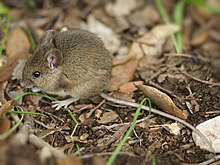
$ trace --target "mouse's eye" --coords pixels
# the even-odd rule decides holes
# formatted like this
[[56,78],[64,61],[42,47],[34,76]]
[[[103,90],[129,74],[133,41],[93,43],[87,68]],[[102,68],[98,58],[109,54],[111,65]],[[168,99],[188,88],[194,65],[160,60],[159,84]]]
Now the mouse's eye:
[[37,78],[40,77],[40,72],[39,71],[35,71],[34,73],[33,71],[33,76]]

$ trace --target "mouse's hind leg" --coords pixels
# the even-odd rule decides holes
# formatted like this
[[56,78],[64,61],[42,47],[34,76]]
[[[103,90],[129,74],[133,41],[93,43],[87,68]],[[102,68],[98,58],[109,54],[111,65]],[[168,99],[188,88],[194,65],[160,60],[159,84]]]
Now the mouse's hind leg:
[[58,110],[63,107],[66,108],[72,103],[78,101],[79,99],[79,97],[72,97],[70,98],[65,100],[59,101],[53,101],[52,103],[53,105],[51,106],[55,108],[55,110]]

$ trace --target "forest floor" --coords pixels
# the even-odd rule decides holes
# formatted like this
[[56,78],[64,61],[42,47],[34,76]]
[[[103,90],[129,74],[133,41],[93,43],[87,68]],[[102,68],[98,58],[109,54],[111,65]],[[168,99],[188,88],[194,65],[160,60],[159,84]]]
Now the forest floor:
[[[133,102],[140,103],[144,97],[149,97],[140,89],[135,87],[134,84],[151,86],[168,95],[175,104],[187,117],[186,121],[194,127],[203,122],[220,114],[220,68],[220,15],[214,14],[203,8],[189,4],[185,6],[181,29],[176,25],[172,24],[169,30],[162,20],[154,1],[137,0],[118,0],[114,1],[92,0],[57,0],[36,0],[34,8],[26,7],[23,1],[19,1],[7,0],[4,5],[9,6],[11,21],[3,53],[0,59],[0,101],[2,105],[0,109],[0,134],[7,131],[21,119],[22,114],[6,113],[10,108],[18,111],[39,112],[39,115],[25,114],[21,125],[6,139],[0,141],[0,165],[9,164],[36,164],[40,165],[61,164],[70,165],[68,164],[102,165],[115,149],[123,137],[132,121],[137,108],[128,107],[109,102],[101,98],[97,98],[90,100],[81,100],[69,106],[69,110],[63,109],[55,111],[50,100],[41,96],[27,95],[17,102],[10,101],[17,96],[27,90],[20,86],[20,81],[16,79],[18,73],[14,69],[20,59],[26,58],[33,53],[34,46],[33,41],[37,42],[45,31],[51,29],[58,31],[64,28],[80,28],[89,30],[99,36],[113,55],[113,62],[112,77],[106,89],[105,93],[111,93],[113,97]],[[177,164],[197,164],[213,158],[214,154],[196,146],[192,137],[192,130],[177,122],[156,114],[152,113],[150,119],[142,120],[148,116],[147,111],[142,110],[138,117],[138,122],[118,155],[115,165],[128,164],[152,164],[155,159],[157,165],[164,164],[168,165]],[[177,53],[170,37],[170,29],[175,33],[182,32],[183,36],[183,53]],[[172,0],[162,0],[171,21],[176,1]],[[161,111],[164,111],[157,103],[153,98],[152,107]],[[171,125],[179,128],[178,133],[173,133]],[[77,157],[68,156],[63,158],[63,154],[68,155],[73,154]],[[6,18],[1,21],[2,26],[7,22]],[[76,119],[78,126],[71,116],[71,112]],[[1,31],[0,36],[2,39],[5,31]],[[220,6],[219,1],[214,1],[216,5]],[[30,33],[34,37],[31,41]],[[76,129],[72,137],[71,135],[74,129]]]

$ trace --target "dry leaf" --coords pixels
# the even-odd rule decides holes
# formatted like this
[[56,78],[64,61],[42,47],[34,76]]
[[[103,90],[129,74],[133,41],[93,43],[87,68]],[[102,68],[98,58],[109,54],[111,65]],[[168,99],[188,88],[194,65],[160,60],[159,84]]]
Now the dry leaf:
[[123,93],[118,91],[114,91],[116,92],[113,92],[112,97],[116,98],[130,102],[135,102],[135,98],[134,100],[130,94]]
[[113,111],[111,111],[109,112],[102,113],[104,114],[100,117],[100,120],[96,121],[101,124],[105,124],[110,122],[118,118],[118,115]]
[[13,100],[10,100],[8,101],[1,106],[0,111],[0,118],[4,116],[2,115],[5,115],[8,111],[9,110],[13,108],[14,104]]
[[18,58],[16,55],[15,57],[13,57],[10,59],[8,59],[7,64],[4,66],[0,68],[0,82],[2,82],[6,81],[10,79],[14,68],[15,68],[17,64]]
[[107,4],[106,7],[106,11],[109,15],[117,17],[120,16],[124,16],[130,14],[132,10],[136,8],[137,4],[136,0],[116,0],[116,2],[114,4],[112,3]]
[[10,129],[11,124],[9,123],[11,123],[9,119],[7,118],[9,117],[3,116],[5,117],[1,117],[0,120],[0,135],[1,135]]
[[31,47],[31,46],[27,37],[24,31],[20,28],[14,28],[9,31],[5,46],[6,51],[6,55],[10,57],[10,58],[16,56],[23,57],[27,57],[28,54]]
[[94,33],[101,38],[105,45],[108,50],[113,53],[117,51],[119,49],[120,43],[119,37],[114,33],[112,29],[96,19],[91,13],[88,17],[87,22],[88,22],[87,26],[88,30]]
[[[129,51],[129,56],[135,57],[137,56],[141,56],[140,54],[144,55],[143,54],[142,52],[144,52],[145,55],[153,56],[157,56],[161,54],[163,46],[167,38],[168,37],[170,36],[170,32],[175,33],[179,31],[180,31],[180,29],[177,25],[173,24],[168,25],[170,26],[164,25],[158,25],[154,27],[151,31],[147,33],[143,36],[137,39],[137,42],[133,42],[131,48],[130,53]],[[144,44],[145,43],[147,44]]]
[[180,130],[181,130],[180,126],[176,123],[167,124],[169,123],[162,125],[166,130],[175,135],[180,135]]
[[196,46],[200,45],[206,41],[208,39],[209,35],[208,31],[203,31],[203,32],[196,35],[191,41],[191,45]]
[[119,91],[123,93],[127,93],[128,94],[137,90],[137,88],[134,84],[138,85],[142,85],[145,83],[142,81],[132,81],[134,82],[130,82],[123,84],[119,87]]
[[139,60],[130,59],[127,63],[113,67],[112,72],[112,76],[107,86],[107,88],[109,91],[113,91],[116,90],[123,84],[133,80],[136,69],[138,65]]
[[130,15],[128,17],[129,22],[133,25],[138,26],[152,26],[156,23],[159,22],[160,18],[160,16],[158,12],[154,6],[150,4],[151,5],[148,5],[142,9],[141,10],[137,10]]
[[150,98],[153,103],[154,103],[164,111],[170,114],[185,120],[186,118],[187,120],[187,115],[174,104],[170,97],[166,94],[153,87],[144,85],[137,85],[138,89],[140,90]]
[[25,59],[21,59],[19,60],[18,61],[18,62],[14,69],[13,68],[12,76],[12,80],[16,80],[14,79],[21,80],[22,78],[22,76],[23,70],[27,60]]
[[6,80],[10,79],[11,76],[14,68],[15,68],[19,59],[28,57],[29,51],[31,47],[27,37],[23,30],[19,28],[15,28],[15,29],[10,30],[6,41],[6,53],[8,57],[7,62],[4,66],[0,68],[0,82],[6,81]]

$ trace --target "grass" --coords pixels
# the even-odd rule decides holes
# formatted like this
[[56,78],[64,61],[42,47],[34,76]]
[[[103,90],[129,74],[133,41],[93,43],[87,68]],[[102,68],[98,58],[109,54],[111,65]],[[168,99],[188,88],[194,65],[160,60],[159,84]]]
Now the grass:
[[14,99],[16,101],[20,100],[21,98],[27,95],[32,95],[39,96],[45,98],[46,98],[52,101],[54,101],[58,100],[53,97],[49,96],[45,94],[32,92],[25,92],[23,93],[22,93],[16,96]]
[[36,7],[36,3],[35,0],[25,0],[25,2],[27,6],[27,7],[34,8]]
[[77,153],[80,158],[81,154],[80,148],[78,144],[76,144],[77,149]]
[[8,113],[19,114],[24,114],[37,115],[41,115],[45,117],[49,117],[46,115],[41,113],[35,112],[19,111],[15,111],[14,109],[12,109],[8,111]]
[[0,15],[7,15],[9,13],[10,9],[2,4],[1,2],[0,5]]
[[173,42],[177,53],[181,53],[182,52],[182,48],[178,45],[178,43],[174,34],[171,30],[170,26],[170,22],[168,16],[164,7],[162,4],[161,0],[156,0],[155,3],[156,1],[156,5],[158,9],[163,21],[167,26],[169,30],[169,31],[172,41]]
[[148,116],[150,119],[151,107],[151,102],[149,98],[144,98],[141,102],[135,113],[132,123],[130,127],[123,138],[119,144],[116,148],[115,150],[109,159],[107,163],[107,165],[112,165],[113,162],[119,153],[126,141],[129,136],[132,132],[134,128],[139,114],[143,104],[144,104],[147,99],[149,103],[149,112]]
[[185,0],[187,3],[193,5],[201,7],[211,12],[216,14],[220,14],[220,8],[212,5],[204,0]]
[[[173,17],[174,21],[178,26],[182,27],[183,18],[185,6],[188,4],[189,5],[193,5],[201,7],[211,12],[216,14],[220,14],[220,8],[212,5],[208,3],[204,0],[179,0],[176,4],[174,8]],[[183,33],[181,32],[179,32],[175,35],[172,33],[170,28],[169,27],[170,21],[166,11],[161,1],[162,0],[156,0],[156,5],[164,23],[167,25],[170,30],[170,35],[173,43],[175,47],[177,53],[182,53],[183,51]]]
[[[183,20],[183,14],[186,2],[186,0],[179,0],[181,1],[177,1],[179,2],[175,5],[174,10],[173,18],[175,23],[180,27],[182,26]],[[175,36],[177,44],[180,50],[179,54],[180,53],[184,52],[183,51],[183,33],[181,32],[177,32]]]
[[68,112],[72,119],[76,124],[70,136],[72,141],[73,143],[74,141],[73,136],[75,132],[77,127],[78,127],[79,124],[75,117],[71,111],[67,109]]

